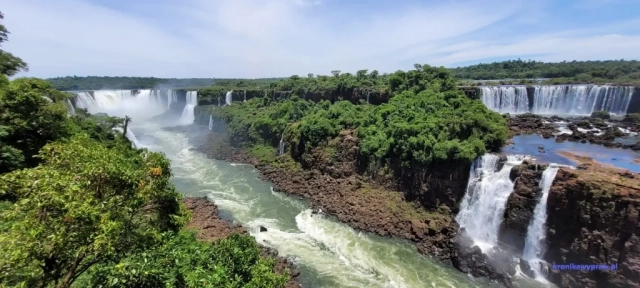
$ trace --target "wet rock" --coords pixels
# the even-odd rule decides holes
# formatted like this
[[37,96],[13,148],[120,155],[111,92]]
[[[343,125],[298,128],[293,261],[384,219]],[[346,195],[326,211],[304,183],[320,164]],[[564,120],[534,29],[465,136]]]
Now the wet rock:
[[263,226],[259,226],[259,231],[262,232],[267,232],[267,228]]

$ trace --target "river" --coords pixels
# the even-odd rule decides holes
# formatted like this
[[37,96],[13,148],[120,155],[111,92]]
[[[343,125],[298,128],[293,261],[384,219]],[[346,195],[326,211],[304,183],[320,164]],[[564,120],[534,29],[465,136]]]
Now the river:
[[[258,242],[278,250],[281,256],[290,257],[298,267],[301,273],[299,280],[304,287],[449,287],[492,287],[484,280],[476,279],[462,273],[452,267],[440,264],[419,254],[412,244],[401,240],[380,237],[366,233],[359,232],[322,214],[312,214],[305,202],[274,191],[269,183],[259,179],[257,170],[251,166],[208,159],[201,153],[189,150],[192,146],[185,134],[163,130],[156,124],[145,124],[132,127],[140,144],[153,151],[163,152],[171,160],[174,177],[172,181],[180,192],[188,196],[206,196],[220,207],[225,218],[233,220],[245,226]],[[259,232],[259,226],[265,226],[269,231]]]

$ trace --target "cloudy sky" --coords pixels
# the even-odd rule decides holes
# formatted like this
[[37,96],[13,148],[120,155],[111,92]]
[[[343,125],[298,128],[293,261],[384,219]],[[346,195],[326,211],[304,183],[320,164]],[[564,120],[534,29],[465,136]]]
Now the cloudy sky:
[[270,77],[313,74],[330,74],[331,69],[350,73],[360,69],[377,69],[382,72],[410,69],[416,62],[450,67],[517,58],[549,61],[576,60],[640,59],[640,0],[482,0],[205,0],[0,0],[0,9],[5,15],[4,23],[12,34],[2,48],[22,57],[30,66],[30,71],[20,76],[50,77],[72,75],[183,77]]

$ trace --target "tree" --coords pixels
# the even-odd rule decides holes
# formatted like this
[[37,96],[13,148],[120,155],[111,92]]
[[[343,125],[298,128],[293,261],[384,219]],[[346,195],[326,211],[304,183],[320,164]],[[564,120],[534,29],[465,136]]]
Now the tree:
[[[22,78],[0,84],[0,126],[4,126],[4,132],[0,137],[1,142],[22,152],[25,161],[17,166],[24,167],[33,167],[40,161],[32,157],[47,143],[71,135],[70,121],[67,116],[67,108],[61,103],[51,103],[42,96],[46,96],[51,99],[56,99],[63,97],[59,91],[55,91],[47,81],[34,78]],[[6,167],[0,166],[0,173],[9,171]]]
[[[18,71],[28,71],[28,67],[26,63],[20,58],[15,56],[10,53],[0,49],[0,73],[7,76],[11,76],[15,75]],[[4,25],[0,24],[0,44],[8,40],[8,36],[9,32]],[[0,20],[4,19],[4,15],[0,11]]]
[[35,168],[14,171],[0,176],[0,197],[12,196],[16,200],[13,209],[0,213],[0,221],[14,223],[8,230],[0,234],[0,250],[5,252],[0,261],[0,282],[10,285],[33,287],[69,287],[78,277],[95,264],[117,262],[131,252],[152,247],[159,242],[164,231],[177,231],[185,222],[185,213],[180,203],[180,195],[169,181],[171,174],[168,160],[162,154],[145,151],[141,154],[122,153],[133,150],[123,142],[117,147],[109,149],[85,134],[79,134],[66,143],[54,143],[46,145],[38,156],[44,162]]

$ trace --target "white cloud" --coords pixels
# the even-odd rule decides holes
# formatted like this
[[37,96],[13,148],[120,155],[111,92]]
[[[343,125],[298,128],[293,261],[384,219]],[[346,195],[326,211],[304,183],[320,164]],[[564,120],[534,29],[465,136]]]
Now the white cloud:
[[572,34],[561,31],[548,31],[542,34],[503,33],[515,30],[522,25],[536,25],[542,15],[547,16],[543,5],[536,6],[535,14],[525,14],[531,6],[525,1],[441,1],[427,4],[387,1],[388,8],[356,10],[335,0],[192,0],[147,2],[148,8],[142,13],[114,10],[83,0],[0,0],[0,6],[5,15],[5,24],[12,34],[3,48],[15,53],[30,64],[30,75],[42,77],[73,75],[112,75],[174,77],[261,77],[314,74],[326,74],[335,69],[353,72],[359,69],[376,69],[385,72],[411,68],[413,63],[447,65],[495,57],[538,55],[536,59],[550,61],[622,58],[629,59],[637,56],[640,39],[637,35],[614,35],[618,28],[635,22],[613,23],[605,29],[581,29],[579,33]]

